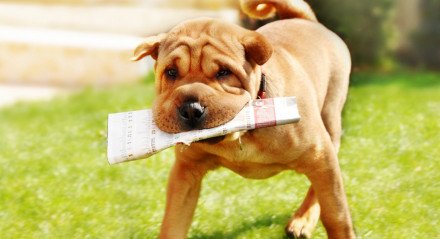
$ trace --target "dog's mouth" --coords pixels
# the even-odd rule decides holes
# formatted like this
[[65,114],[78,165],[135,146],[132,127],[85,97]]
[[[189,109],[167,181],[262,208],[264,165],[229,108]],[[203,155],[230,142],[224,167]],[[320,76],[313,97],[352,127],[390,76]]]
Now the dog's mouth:
[[[182,92],[175,90],[171,96],[164,94],[155,100],[153,111],[154,119],[159,129],[168,133],[178,133],[195,130],[211,129],[224,124],[232,120],[249,101],[249,94],[244,93],[240,95],[235,95],[224,93],[213,94],[211,88],[205,89],[207,86],[188,87],[185,91],[181,90]],[[187,95],[187,91],[192,93],[195,92],[200,95]],[[209,93],[202,94],[204,91]]]
[[208,129],[212,128],[217,127],[228,122],[233,119],[236,115],[244,106],[238,104],[242,102],[237,102],[237,107],[233,107],[214,105],[207,105],[202,101],[185,101],[178,107],[176,107],[175,112],[178,126],[181,132],[187,131]]

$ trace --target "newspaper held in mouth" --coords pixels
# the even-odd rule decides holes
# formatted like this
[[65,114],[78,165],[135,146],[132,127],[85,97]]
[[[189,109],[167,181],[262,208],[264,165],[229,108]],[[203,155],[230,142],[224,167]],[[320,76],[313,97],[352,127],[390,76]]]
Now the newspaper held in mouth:
[[223,125],[214,128],[198,130],[172,134],[161,131],[154,122],[151,109],[109,114],[108,118],[108,143],[107,154],[108,162],[112,164],[146,158],[156,153],[179,143],[190,145],[192,142],[240,131],[286,124],[297,122],[300,118],[295,97],[279,97],[277,98],[271,98],[255,100],[250,102],[230,121]]

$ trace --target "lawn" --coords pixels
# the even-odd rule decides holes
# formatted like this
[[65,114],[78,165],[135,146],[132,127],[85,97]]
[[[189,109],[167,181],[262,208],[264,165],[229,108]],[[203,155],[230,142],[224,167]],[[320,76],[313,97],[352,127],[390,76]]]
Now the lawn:
[[[167,177],[173,159],[172,150],[167,150],[148,159],[109,166],[105,158],[106,144],[106,118],[108,113],[146,108],[150,106],[153,98],[153,89],[151,80],[132,85],[120,86],[104,90],[87,89],[74,95],[61,97],[45,102],[22,103],[0,110],[0,231],[3,238],[157,238],[163,212]],[[421,72],[399,72],[386,74],[370,73],[358,73],[353,75],[348,101],[344,113],[344,132],[340,156],[340,162],[352,215],[359,238],[439,238],[440,232],[440,74]],[[252,180],[244,179],[226,170],[218,170],[209,174],[205,179],[201,196],[189,236],[193,239],[250,238],[257,239],[284,238],[283,228],[291,214],[301,202],[309,185],[306,177],[290,172],[285,172],[266,180]],[[314,238],[325,238],[324,228],[319,225]]]

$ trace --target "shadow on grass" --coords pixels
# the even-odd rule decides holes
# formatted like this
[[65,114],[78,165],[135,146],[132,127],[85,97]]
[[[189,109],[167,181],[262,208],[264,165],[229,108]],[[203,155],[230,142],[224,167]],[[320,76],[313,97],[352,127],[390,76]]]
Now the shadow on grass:
[[[232,239],[236,238],[245,233],[252,230],[260,228],[269,227],[275,225],[281,226],[283,228],[287,223],[291,215],[289,214],[282,214],[280,215],[264,215],[260,217],[255,220],[249,221],[245,221],[235,228],[234,230],[226,232],[222,231],[216,231],[212,233],[207,234],[203,234],[203,232],[197,232],[192,236],[188,239],[226,239],[224,238]],[[279,234],[283,236],[283,239],[289,238],[283,232]]]
[[383,86],[390,85],[397,85],[405,87],[417,88],[440,87],[440,72],[429,72],[407,71],[400,71],[398,72],[387,73],[369,72],[363,72],[353,73],[351,77],[350,86],[353,87],[359,87],[371,85]]

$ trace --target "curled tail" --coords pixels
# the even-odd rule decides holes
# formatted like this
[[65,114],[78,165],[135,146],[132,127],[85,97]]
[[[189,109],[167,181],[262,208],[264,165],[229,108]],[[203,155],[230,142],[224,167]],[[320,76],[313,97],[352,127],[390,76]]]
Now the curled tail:
[[317,22],[317,18],[309,5],[305,1],[301,0],[240,0],[241,7],[244,12],[248,15],[253,18],[261,19],[265,19],[274,16],[275,12],[279,15],[281,19],[298,18],[304,19],[312,21]]

